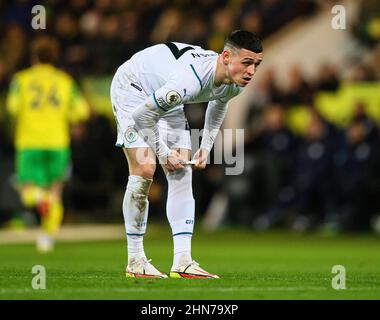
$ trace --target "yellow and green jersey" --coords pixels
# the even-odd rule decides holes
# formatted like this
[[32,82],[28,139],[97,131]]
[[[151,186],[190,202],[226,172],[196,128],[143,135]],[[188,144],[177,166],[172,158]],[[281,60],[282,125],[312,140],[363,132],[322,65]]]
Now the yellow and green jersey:
[[49,64],[38,64],[15,74],[12,80],[9,93],[7,99],[7,109],[16,119],[15,145],[17,149],[56,149],[68,147],[70,142],[69,129],[70,122],[75,122],[85,120],[89,114],[89,110],[88,105],[80,93],[74,81],[69,75]]

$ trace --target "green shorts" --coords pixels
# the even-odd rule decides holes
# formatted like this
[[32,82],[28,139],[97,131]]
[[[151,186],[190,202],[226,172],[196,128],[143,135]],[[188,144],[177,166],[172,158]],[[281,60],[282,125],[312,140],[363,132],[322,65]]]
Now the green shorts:
[[70,159],[70,150],[66,148],[63,149],[56,149],[52,150],[44,149],[28,149],[18,150],[16,153],[16,169],[18,181],[20,184],[31,183],[41,187],[50,187],[54,182],[63,181],[67,176]]

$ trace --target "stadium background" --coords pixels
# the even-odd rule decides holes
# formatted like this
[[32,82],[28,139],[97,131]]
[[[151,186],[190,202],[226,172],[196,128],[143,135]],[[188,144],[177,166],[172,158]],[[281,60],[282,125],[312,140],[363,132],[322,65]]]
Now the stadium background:
[[[380,179],[379,136],[380,112],[379,68],[380,10],[378,1],[246,0],[66,0],[43,1],[13,0],[0,3],[0,299],[228,299],[380,299],[379,245]],[[122,152],[114,147],[116,133],[109,100],[109,83],[115,68],[139,49],[161,41],[178,40],[220,50],[225,36],[235,28],[243,28],[256,32],[264,39],[264,60],[252,83],[241,96],[232,100],[224,128],[245,128],[245,172],[240,176],[226,176],[223,171],[228,164],[208,166],[206,171],[194,173],[194,190],[197,219],[192,244],[193,257],[206,268],[220,275],[219,281],[165,279],[161,281],[125,281],[126,248],[121,203],[127,179],[128,169]],[[66,210],[63,228],[59,234],[56,249],[52,254],[41,255],[35,249],[38,215],[23,208],[15,191],[13,133],[13,124],[4,106],[10,79],[15,72],[28,66],[28,46],[35,35],[50,33],[61,43],[60,66],[76,78],[92,109],[88,122],[72,131],[73,170],[65,188],[64,202]],[[151,189],[149,226],[145,239],[146,252],[160,271],[168,272],[172,259],[172,239],[165,215],[166,180],[159,169]],[[47,30],[31,29],[31,8],[36,4],[45,5],[47,15]],[[331,25],[332,6],[343,3],[347,16],[345,30],[334,30]],[[186,112],[192,128],[202,128],[205,105],[186,106]],[[35,265],[45,266],[47,274],[47,290],[34,290],[31,285]],[[346,290],[334,290],[335,265],[346,267]],[[265,305],[266,314],[284,308],[269,308]],[[313,313],[326,309],[313,307]],[[214,148],[221,148],[218,140]]]
[[[72,132],[72,171],[64,193],[65,215],[64,224],[87,222],[122,223],[121,205],[128,174],[127,164],[121,151],[114,147],[116,132],[109,99],[110,80],[116,68],[138,50],[158,42],[177,41],[196,44],[218,51],[222,49],[224,38],[231,30],[242,28],[255,32],[264,40],[264,61],[253,82],[241,97],[233,102],[225,124],[225,128],[245,128],[245,171],[239,176],[224,176],[224,165],[209,165],[206,170],[194,174],[194,191],[198,223],[211,230],[227,225],[244,225],[255,231],[281,227],[298,231],[319,230],[338,232],[379,230],[380,194],[380,140],[379,135],[380,113],[380,4],[369,0],[357,1],[205,0],[194,1],[130,0],[57,0],[37,1],[15,0],[0,3],[0,223],[3,228],[28,228],[37,224],[37,216],[22,207],[15,190],[14,173],[13,125],[5,111],[5,99],[10,79],[15,72],[28,66],[28,44],[37,35],[47,33],[57,38],[61,46],[60,66],[77,80],[91,107],[91,118]],[[166,182],[161,170],[157,170],[150,196],[150,220],[165,222]],[[47,30],[33,30],[31,26],[31,8],[38,3],[44,5],[47,13]],[[347,30],[334,30],[330,23],[333,16],[331,9],[334,4],[343,4],[347,12]],[[185,107],[191,128],[203,128],[205,104]]]

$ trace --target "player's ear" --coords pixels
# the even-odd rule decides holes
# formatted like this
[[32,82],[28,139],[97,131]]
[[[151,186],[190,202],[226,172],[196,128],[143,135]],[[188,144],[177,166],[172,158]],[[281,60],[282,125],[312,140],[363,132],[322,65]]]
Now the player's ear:
[[223,49],[222,56],[222,60],[225,65],[228,65],[231,59],[232,54],[231,50],[227,49],[225,49],[224,51]]

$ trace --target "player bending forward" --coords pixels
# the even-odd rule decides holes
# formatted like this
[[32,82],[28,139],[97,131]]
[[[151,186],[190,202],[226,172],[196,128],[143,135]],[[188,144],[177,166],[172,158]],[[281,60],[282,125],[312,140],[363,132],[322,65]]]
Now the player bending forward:
[[143,245],[143,238],[146,230],[148,214],[148,196],[156,166],[156,156],[163,168],[168,182],[167,215],[172,231],[174,244],[174,258],[169,277],[178,278],[218,278],[218,276],[205,271],[191,257],[191,240],[194,226],[195,204],[192,192],[192,167],[187,164],[191,156],[191,145],[189,129],[183,109],[185,104],[209,102],[206,112],[204,129],[200,149],[193,155],[194,169],[205,169],[208,155],[227,111],[227,104],[229,100],[240,93],[251,80],[262,59],[262,42],[252,33],[242,30],[238,30],[231,33],[225,42],[224,48],[221,54],[192,45],[181,43],[168,43],[151,46],[137,53],[118,68],[111,85],[111,99],[118,129],[117,146],[123,147],[129,166],[129,177],[123,203],[123,210],[128,246],[128,264],[126,270],[126,277],[157,278],[167,278],[167,275],[157,270],[146,257]]

